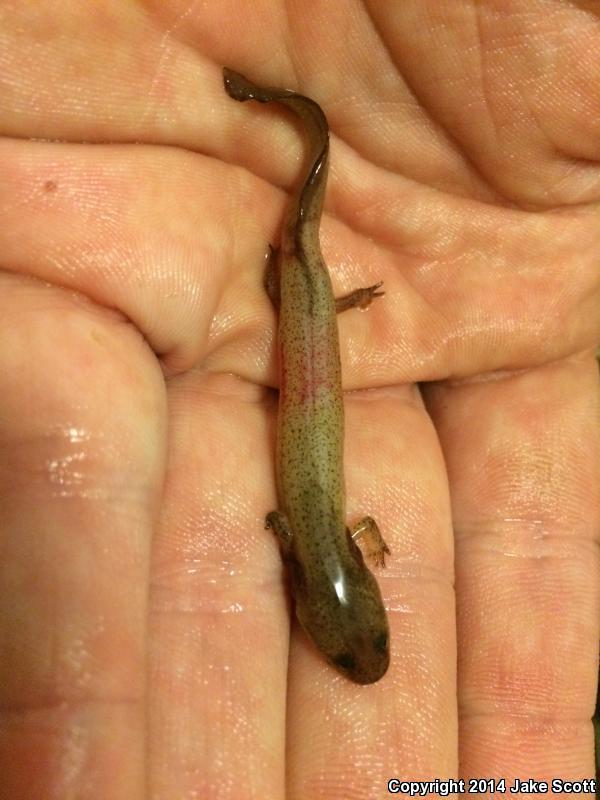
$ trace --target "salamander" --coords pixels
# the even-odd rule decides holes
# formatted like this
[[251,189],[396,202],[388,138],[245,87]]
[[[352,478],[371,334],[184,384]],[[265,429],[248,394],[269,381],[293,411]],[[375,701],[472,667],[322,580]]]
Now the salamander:
[[264,285],[278,313],[279,399],[276,454],[276,474],[279,509],[266,514],[265,526],[275,532],[290,575],[297,618],[320,652],[334,667],[358,684],[370,684],[384,676],[389,664],[389,628],[380,590],[356,543],[361,537],[368,543],[367,556],[382,567],[389,551],[374,520],[367,516],[350,531],[345,520],[345,493],[343,469],[344,414],[339,340],[336,313],[356,306],[364,308],[380,293],[381,282],[335,300],[329,274],[321,253],[319,231],[329,164],[329,128],[324,112],[314,100],[290,90],[260,87],[228,68],[223,69],[225,91],[235,100],[279,103],[293,111],[305,124],[310,140],[310,166],[284,225],[280,249],[271,249]]

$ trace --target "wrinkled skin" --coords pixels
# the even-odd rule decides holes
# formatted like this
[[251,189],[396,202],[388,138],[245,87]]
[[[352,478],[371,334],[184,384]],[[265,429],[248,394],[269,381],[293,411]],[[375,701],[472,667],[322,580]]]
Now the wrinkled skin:
[[[266,3],[246,17],[242,3],[79,2],[3,3],[0,96],[1,421],[2,567],[0,572],[1,758],[4,796],[128,798],[247,797],[382,797],[388,777],[527,775],[538,779],[591,777],[598,634],[598,389],[600,189],[600,26],[594,3],[407,0],[395,14],[386,4]],[[386,303],[339,318],[345,397],[347,519],[373,512],[393,553],[380,584],[391,625],[392,659],[387,675],[374,686],[353,686],[324,662],[291,619],[277,545],[261,521],[275,503],[273,461],[275,318],[261,285],[266,242],[277,242],[283,212],[298,175],[299,132],[279,114],[233,105],[222,91],[221,64],[318,98],[332,128],[331,172],[322,228],[323,248],[336,294],[383,279]]]

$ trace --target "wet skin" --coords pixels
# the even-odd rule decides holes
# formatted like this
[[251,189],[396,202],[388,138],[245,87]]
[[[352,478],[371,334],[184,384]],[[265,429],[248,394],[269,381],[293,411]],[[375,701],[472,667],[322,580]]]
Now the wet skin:
[[360,685],[376,682],[385,674],[389,663],[389,627],[378,584],[365,563],[356,541],[361,538],[369,543],[368,555],[382,567],[388,550],[372,517],[366,517],[350,532],[345,521],[345,497],[343,471],[344,416],[339,345],[336,313],[357,306],[364,308],[378,295],[379,284],[358,290],[335,301],[328,271],[320,251],[319,228],[328,171],[329,131],[326,117],[315,101],[288,90],[258,87],[237,72],[223,69],[225,91],[237,101],[279,102],[294,111],[305,124],[311,144],[310,167],[286,222],[279,251],[272,250],[264,286],[279,313],[278,346],[280,384],[276,463],[279,510],[268,513],[265,524],[277,534],[284,560],[288,564],[298,620],[323,655],[341,672]]

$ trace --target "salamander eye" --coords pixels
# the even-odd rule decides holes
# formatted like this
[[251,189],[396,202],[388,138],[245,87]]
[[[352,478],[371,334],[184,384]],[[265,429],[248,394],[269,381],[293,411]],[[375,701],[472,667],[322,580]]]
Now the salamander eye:
[[333,661],[334,663],[343,669],[352,670],[356,668],[356,661],[352,654],[348,653],[342,653],[334,658]]
[[387,632],[383,631],[376,636],[373,641],[373,645],[375,650],[380,653],[384,655],[387,651],[388,641],[388,636]]

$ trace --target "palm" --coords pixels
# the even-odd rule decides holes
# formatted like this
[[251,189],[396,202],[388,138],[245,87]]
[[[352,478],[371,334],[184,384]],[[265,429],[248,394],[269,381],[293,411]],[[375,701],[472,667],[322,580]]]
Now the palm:
[[[289,797],[385,797],[386,780],[453,775],[520,775],[582,777],[591,773],[597,605],[592,536],[599,518],[594,345],[598,337],[598,86],[600,25],[591,11],[556,2],[538,13],[524,0],[503,13],[495,3],[409,2],[380,18],[381,4],[269,4],[242,21],[246,6],[85,6],[65,1],[4,10],[7,44],[1,96],[3,176],[0,228],[3,280],[4,446],[23,481],[6,477],[4,534],[3,703],[14,714],[3,747],[7,798],[81,793],[94,778],[99,797],[249,796]],[[299,178],[300,140],[291,121],[275,109],[236,106],[223,93],[219,71],[223,62],[260,80],[294,87],[322,102],[332,129],[332,170],[321,239],[337,293],[382,279],[388,294],[366,313],[350,312],[339,320],[344,374],[347,396],[346,470],[349,520],[367,512],[376,516],[393,553],[381,582],[392,625],[392,667],[374,687],[353,686],[329,669],[290,620],[276,545],[261,523],[275,503],[272,460],[275,378],[274,317],[261,286],[261,265],[267,242],[277,240],[287,195]],[[56,731],[36,783],[14,754],[36,750],[40,724]],[[22,70],[22,35],[40,56]],[[66,140],[69,144],[22,140],[29,137]],[[430,381],[422,395],[408,387]]]

